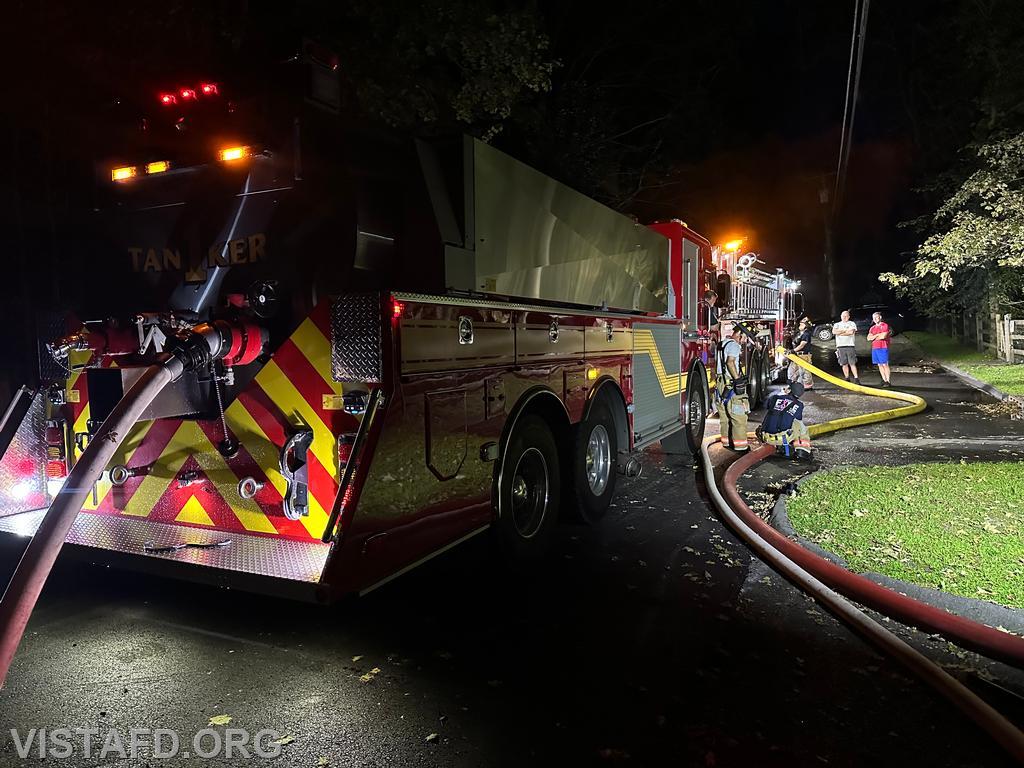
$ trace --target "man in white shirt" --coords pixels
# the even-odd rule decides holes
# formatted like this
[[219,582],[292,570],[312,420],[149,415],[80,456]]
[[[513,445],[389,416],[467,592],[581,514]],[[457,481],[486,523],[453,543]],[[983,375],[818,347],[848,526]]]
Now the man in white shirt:
[[856,323],[850,321],[850,311],[842,311],[841,316],[841,321],[834,324],[832,328],[836,344],[836,352],[839,363],[842,367],[845,380],[850,381],[852,376],[852,381],[860,386],[855,345]]

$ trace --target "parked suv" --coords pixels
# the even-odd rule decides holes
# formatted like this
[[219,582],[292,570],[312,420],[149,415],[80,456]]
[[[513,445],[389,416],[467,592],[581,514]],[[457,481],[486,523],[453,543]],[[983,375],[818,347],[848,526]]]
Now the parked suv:
[[[852,321],[856,322],[858,334],[866,334],[873,324],[872,317],[873,313],[880,312],[884,320],[890,327],[893,335],[901,333],[904,329],[904,316],[900,313],[893,310],[886,305],[876,304],[878,305],[866,305],[850,309]],[[820,341],[829,341],[833,339],[832,322],[814,324],[812,333],[814,338]]]

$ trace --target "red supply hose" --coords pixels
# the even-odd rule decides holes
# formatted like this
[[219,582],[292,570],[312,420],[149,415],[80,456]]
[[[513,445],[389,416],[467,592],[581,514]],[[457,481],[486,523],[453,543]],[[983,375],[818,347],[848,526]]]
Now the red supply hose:
[[726,499],[717,487],[707,446],[719,438],[715,438],[702,444],[703,471],[709,492],[724,520],[757,556],[807,594],[813,597],[835,616],[877,648],[902,664],[912,673],[953,704],[997,741],[1014,758],[1024,765],[1024,734],[1001,714],[936,664],[866,614],[776,546],[776,537],[765,536],[766,530],[776,533],[742,502],[733,508],[737,497],[730,476],[735,479],[742,471],[767,456],[766,446],[734,463],[726,472]]
[[63,487],[47,511],[21,559],[0,603],[0,688],[4,684],[10,666],[32,611],[55,561],[74,522],[91,490],[131,428],[161,390],[183,372],[183,363],[176,357],[170,357],[164,362],[152,365],[141,375],[108,416],[71,471]]

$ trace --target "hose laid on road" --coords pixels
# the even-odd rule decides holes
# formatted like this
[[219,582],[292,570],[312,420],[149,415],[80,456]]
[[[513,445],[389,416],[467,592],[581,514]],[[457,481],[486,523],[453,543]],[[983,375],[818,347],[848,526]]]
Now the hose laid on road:
[[[774,453],[773,446],[763,446],[747,456],[742,457],[727,469],[724,479],[724,494],[737,512],[775,548],[849,598],[908,624],[936,633],[962,646],[1018,667],[1024,667],[1024,639],[921,602],[881,585],[817,555],[784,535],[768,524],[749,508],[736,488],[737,482],[742,474]],[[909,406],[838,419],[813,425],[809,429],[812,435],[823,435],[853,426],[888,420],[917,413],[926,408],[926,401],[915,395],[894,391],[877,389],[849,383],[827,373],[799,358],[791,357],[793,361],[814,374],[843,388],[874,396],[905,401]]]
[[784,348],[778,347],[777,353],[784,355],[792,362],[819,377],[842,388],[868,395],[910,403],[901,407],[841,418],[813,425],[808,429],[812,437],[827,434],[851,427],[886,421],[919,413],[927,407],[927,402],[919,396],[892,390],[884,390],[851,383],[828,373],[795,355],[788,354]]
[[[1024,640],[921,603],[868,580],[806,550],[771,527],[750,509],[736,489],[736,480],[748,469],[774,453],[774,446],[764,446],[733,463],[724,474],[725,496],[718,490],[708,447],[721,438],[715,437],[704,441],[701,448],[705,480],[712,499],[725,521],[760,558],[806,593],[814,598],[868,641],[897,660],[913,673],[956,706],[982,728],[1019,761],[1024,763],[1024,734],[997,711],[933,662],[875,621],[838,593],[843,593],[855,600],[908,623],[929,628],[988,655],[1019,665],[1024,658]],[[823,435],[853,426],[884,421],[918,413],[928,405],[922,398],[906,393],[876,389],[843,381],[798,358],[788,358],[823,379],[849,390],[910,403],[903,407],[835,420],[812,426],[811,435]]]
[[721,439],[715,437],[704,441],[701,448],[703,469],[706,485],[714,503],[727,524],[759,558],[817,601],[871,644],[894,659],[952,703],[988,733],[1016,759],[1024,764],[1024,734],[996,710],[933,662],[873,619],[780,551],[747,522],[748,515],[736,513],[717,488],[708,446]]
[[87,497],[116,451],[145,410],[165,386],[182,374],[184,368],[181,360],[172,356],[147,368],[107,417],[69,474],[61,490],[45,514],[23,555],[0,603],[0,688],[4,684],[9,668],[35,604],[65,540]]

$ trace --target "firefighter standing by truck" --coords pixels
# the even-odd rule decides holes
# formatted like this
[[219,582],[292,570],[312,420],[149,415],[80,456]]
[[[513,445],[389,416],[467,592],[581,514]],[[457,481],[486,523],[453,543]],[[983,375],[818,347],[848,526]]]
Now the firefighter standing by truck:
[[716,356],[716,397],[719,415],[722,444],[739,453],[749,451],[747,435],[747,414],[751,411],[747,391],[747,378],[742,368],[743,349],[742,342],[744,336],[752,336],[751,332],[741,323],[735,323],[730,330],[727,325],[724,329],[730,332],[717,347]]

